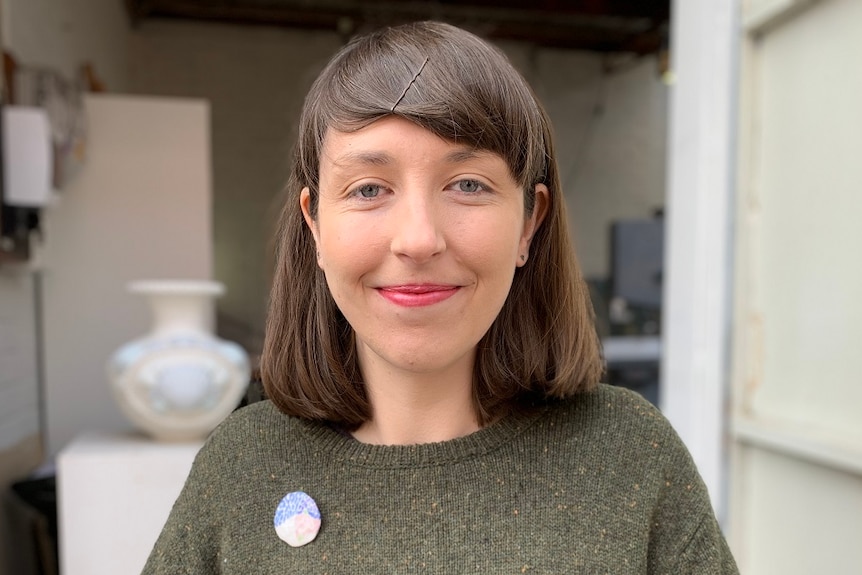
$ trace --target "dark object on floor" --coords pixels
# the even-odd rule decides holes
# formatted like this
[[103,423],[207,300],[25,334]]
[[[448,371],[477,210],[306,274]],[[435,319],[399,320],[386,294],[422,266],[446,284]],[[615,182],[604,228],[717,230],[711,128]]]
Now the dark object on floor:
[[13,484],[11,489],[16,499],[26,510],[28,517],[29,536],[35,550],[35,561],[38,575],[59,575],[58,528],[56,486],[56,476],[50,476],[23,480]]

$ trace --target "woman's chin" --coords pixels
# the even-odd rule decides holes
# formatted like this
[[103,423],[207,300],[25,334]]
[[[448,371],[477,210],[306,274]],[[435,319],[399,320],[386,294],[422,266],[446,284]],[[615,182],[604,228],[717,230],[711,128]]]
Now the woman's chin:
[[473,359],[475,355],[475,347],[468,349],[466,353],[447,349],[431,349],[426,343],[408,346],[382,346],[376,350],[372,347],[366,345],[364,351],[360,351],[360,364],[371,369],[377,368],[391,372],[396,371],[404,375],[413,374],[418,377],[423,377],[464,372],[468,377],[472,372]]

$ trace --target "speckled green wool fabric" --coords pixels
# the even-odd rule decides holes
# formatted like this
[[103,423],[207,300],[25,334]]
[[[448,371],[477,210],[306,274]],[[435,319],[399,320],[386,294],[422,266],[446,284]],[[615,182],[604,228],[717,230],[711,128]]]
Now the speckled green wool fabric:
[[[513,415],[471,435],[442,443],[411,446],[370,446],[323,425],[282,415],[269,401],[254,404],[235,413],[215,431],[197,457],[193,469],[143,572],[147,575],[212,574],[361,574],[425,573],[434,574],[732,574],[738,571],[713,515],[707,492],[684,445],[661,414],[638,395],[621,388],[601,386],[599,390],[547,405],[527,414]],[[294,549],[277,537],[272,520],[280,499],[292,491],[305,491],[317,502],[323,522],[316,540]]]

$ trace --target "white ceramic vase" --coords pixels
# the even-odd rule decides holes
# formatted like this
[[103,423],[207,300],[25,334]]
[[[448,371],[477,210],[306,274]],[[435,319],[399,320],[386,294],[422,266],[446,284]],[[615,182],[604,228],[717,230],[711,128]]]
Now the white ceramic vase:
[[138,427],[159,441],[186,441],[204,438],[237,406],[249,383],[250,371],[248,356],[239,345],[213,336],[214,299],[225,292],[221,283],[205,281],[167,280],[133,282],[128,291],[148,297],[155,321],[149,334],[124,345],[115,352],[108,363],[108,374],[115,397],[123,413]]

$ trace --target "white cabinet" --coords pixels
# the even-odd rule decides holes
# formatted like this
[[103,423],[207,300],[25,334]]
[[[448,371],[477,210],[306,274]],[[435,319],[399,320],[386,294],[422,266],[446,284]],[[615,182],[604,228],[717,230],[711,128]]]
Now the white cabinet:
[[203,443],[159,443],[134,434],[87,434],[78,437],[60,452],[58,459],[58,501],[61,571],[65,575],[139,575],[152,548],[186,479],[194,458]]

